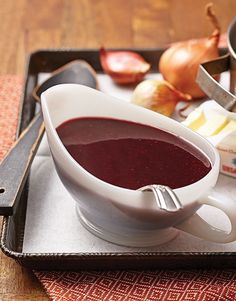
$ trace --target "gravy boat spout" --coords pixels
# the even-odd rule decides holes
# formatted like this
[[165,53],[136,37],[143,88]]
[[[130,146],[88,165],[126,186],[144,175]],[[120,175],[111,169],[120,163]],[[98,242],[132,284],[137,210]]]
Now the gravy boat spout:
[[[40,95],[45,126],[50,148],[57,172],[62,182],[76,202],[78,215],[82,224],[91,232],[104,239],[118,244],[132,246],[148,246],[164,243],[175,237],[178,232],[177,228],[194,235],[209,240],[219,242],[228,242],[236,239],[235,222],[236,204],[225,204],[208,196],[208,192],[216,183],[219,172],[219,155],[213,146],[205,139],[178,122],[164,116],[112,97],[89,87],[73,84],[62,84],[50,88]],[[65,121],[79,117],[105,117],[126,120],[153,126],[181,137],[189,142],[202,151],[208,158],[212,167],[206,176],[193,184],[173,190],[181,204],[181,209],[170,213],[158,207],[152,191],[131,190],[112,185],[95,177],[77,163],[65,148],[55,129]],[[228,233],[213,227],[199,217],[196,212],[204,203],[221,209],[227,214],[231,222],[232,230]]]

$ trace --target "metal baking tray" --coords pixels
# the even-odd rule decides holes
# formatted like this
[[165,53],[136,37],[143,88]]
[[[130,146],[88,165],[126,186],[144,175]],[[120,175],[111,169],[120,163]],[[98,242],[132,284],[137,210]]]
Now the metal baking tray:
[[[236,267],[236,252],[166,252],[144,252],[100,253],[39,253],[35,254],[29,253],[23,253],[22,249],[23,245],[24,232],[27,204],[28,191],[29,185],[27,180],[20,196],[14,205],[14,211],[12,216],[4,216],[0,241],[2,251],[8,256],[16,260],[19,264],[32,269],[57,270],[121,269],[143,269],[164,268],[168,269],[183,268],[231,268]],[[38,74],[44,72],[51,72],[71,61],[78,59],[87,61],[96,71],[101,73],[102,69],[99,60],[99,50],[53,50],[42,50],[32,53],[29,57],[26,70],[24,93],[22,99],[17,135],[19,135],[30,122],[34,116],[35,108],[35,101],[32,96],[32,92],[38,81]],[[142,55],[152,66],[154,72],[156,72],[158,61],[164,49],[133,49]],[[226,49],[221,49],[221,54],[225,53]]]

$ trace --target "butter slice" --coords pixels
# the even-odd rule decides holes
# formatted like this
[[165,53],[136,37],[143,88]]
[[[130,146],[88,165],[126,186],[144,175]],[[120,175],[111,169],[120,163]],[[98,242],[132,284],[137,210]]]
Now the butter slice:
[[206,121],[205,115],[204,115],[203,111],[199,109],[195,109],[194,111],[189,114],[186,120],[182,122],[185,125],[189,128],[195,131],[203,125]]
[[198,133],[205,137],[209,137],[217,134],[223,129],[227,122],[228,121],[226,116],[223,115],[218,113],[212,112],[208,117],[205,123],[199,128],[197,130]]
[[236,121],[234,120],[230,120],[228,124],[225,126],[223,128],[220,132],[220,134],[229,133],[234,132],[232,131],[236,131]]

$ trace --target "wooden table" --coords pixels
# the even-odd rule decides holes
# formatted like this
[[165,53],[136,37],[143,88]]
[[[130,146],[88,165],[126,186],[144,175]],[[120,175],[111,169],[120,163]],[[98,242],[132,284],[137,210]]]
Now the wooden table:
[[[74,48],[97,48],[103,45],[107,47],[161,47],[175,41],[206,36],[211,33],[212,28],[204,16],[204,5],[209,2],[205,0],[127,0],[51,0],[44,1],[33,0],[0,0],[1,37],[0,42],[0,58],[1,65],[0,74],[17,74],[23,76],[26,54],[40,48],[57,48],[61,47]],[[31,272],[26,270],[4,255],[0,253],[0,300],[31,301],[35,300],[40,301],[48,300],[44,292]],[[222,27],[222,32],[226,31],[230,22],[236,15],[236,0],[214,0],[214,8]]]

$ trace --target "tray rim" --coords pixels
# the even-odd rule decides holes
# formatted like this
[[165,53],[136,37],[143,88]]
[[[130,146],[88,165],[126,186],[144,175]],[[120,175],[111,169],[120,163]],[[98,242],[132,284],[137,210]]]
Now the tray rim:
[[[0,240],[0,248],[5,255],[18,261],[19,259],[42,260],[59,260],[64,259],[73,260],[81,258],[86,259],[107,257],[118,258],[134,258],[140,259],[148,257],[159,258],[164,258],[169,257],[173,258],[182,257],[190,259],[197,257],[204,258],[215,257],[219,258],[220,257],[233,259],[236,254],[236,250],[233,252],[178,252],[130,252],[97,252],[61,253],[27,253],[14,251],[6,246],[7,231],[9,224],[9,217],[4,216],[2,222],[2,226]],[[28,79],[29,71],[32,58],[37,55],[50,52],[51,53],[61,53],[59,54],[75,52],[98,53],[100,49],[94,48],[44,48],[31,52],[27,57],[24,78],[24,83],[22,96],[20,102],[18,123],[16,133],[17,138],[22,130],[22,117],[24,106],[24,102],[26,94],[26,86]],[[140,52],[163,52],[166,48],[157,48],[108,48],[111,50],[128,50]],[[228,50],[222,47],[221,52],[224,53]]]

